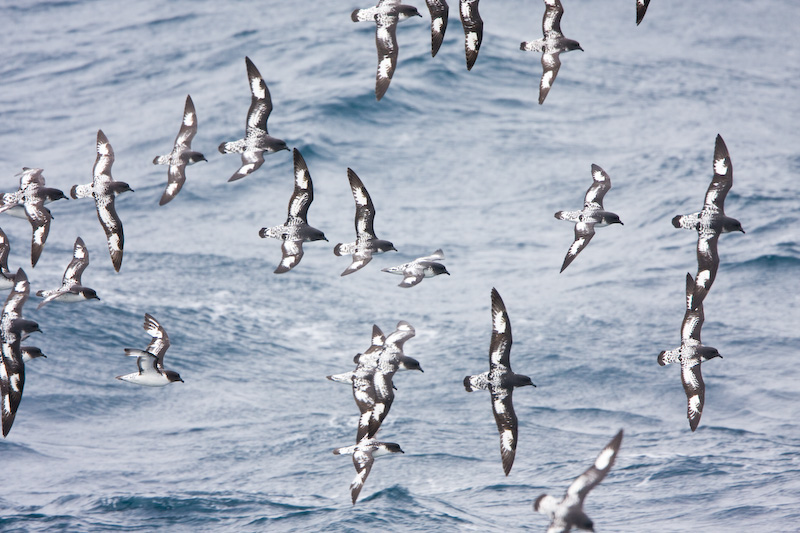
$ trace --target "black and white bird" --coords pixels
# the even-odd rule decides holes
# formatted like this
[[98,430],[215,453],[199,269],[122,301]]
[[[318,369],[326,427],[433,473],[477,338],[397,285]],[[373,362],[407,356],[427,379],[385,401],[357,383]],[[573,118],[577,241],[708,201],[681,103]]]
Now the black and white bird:
[[525,41],[520,44],[520,49],[524,51],[533,51],[542,53],[541,61],[543,69],[543,74],[540,81],[539,104],[543,103],[549,92],[561,66],[560,53],[575,50],[583,50],[577,41],[564,37],[560,24],[564,10],[560,0],[544,0],[546,7],[542,24],[543,38],[532,41]]
[[115,271],[119,272],[122,263],[124,240],[123,226],[115,208],[115,196],[128,191],[134,192],[127,183],[114,180],[111,174],[111,168],[114,162],[114,151],[103,131],[98,129],[96,147],[97,155],[93,170],[93,181],[89,184],[72,186],[70,194],[73,199],[84,198],[94,198],[98,217],[106,235],[110,255]]
[[686,280],[686,309],[681,328],[681,345],[677,348],[661,352],[657,357],[658,364],[662,366],[672,363],[679,363],[681,367],[681,377],[688,403],[687,414],[691,430],[695,432],[701,417],[704,404],[705,387],[701,372],[701,363],[717,357],[722,357],[716,348],[703,345],[701,341],[701,329],[704,321],[703,300],[691,274],[687,273]]
[[356,206],[355,221],[356,241],[351,243],[340,243],[335,246],[334,251],[335,256],[352,255],[352,264],[342,272],[341,277],[350,274],[362,268],[371,261],[374,254],[396,250],[391,242],[377,238],[373,227],[375,214],[375,209],[370,196],[360,179],[352,169],[348,168],[347,173],[349,182]]
[[18,190],[12,193],[3,194],[0,198],[0,212],[5,212],[20,218],[27,218],[32,228],[31,261],[32,266],[36,265],[44,247],[49,231],[52,217],[50,211],[44,204],[66,197],[61,190],[46,187],[42,168],[32,168],[24,167],[20,174],[20,186]]
[[11,289],[15,283],[15,274],[9,270],[8,263],[8,257],[10,250],[10,243],[6,235],[0,227],[0,290]]
[[405,321],[399,321],[396,330],[387,336],[379,355],[373,375],[373,381],[375,397],[374,404],[368,422],[366,434],[362,434],[363,426],[359,424],[359,433],[357,437],[357,441],[364,437],[370,438],[375,436],[385,418],[388,414],[394,399],[394,392],[393,377],[400,368],[417,370],[422,371],[418,361],[404,354],[404,343],[415,336],[415,330],[411,324]]
[[724,214],[724,201],[733,184],[732,165],[728,150],[721,136],[717,135],[715,145],[712,180],[707,190],[701,211],[692,214],[675,216],[672,220],[673,227],[696,230],[698,234],[697,249],[698,272],[696,278],[696,283],[699,290],[701,299],[705,297],[714,282],[719,265],[718,240],[722,233],[738,231],[744,233],[741,223],[735,219]]
[[483,22],[479,13],[478,8],[479,0],[459,0],[460,5],[459,8],[460,17],[465,35],[465,49],[467,70],[471,70],[476,62],[482,41],[483,29]]
[[67,267],[63,275],[61,287],[51,290],[39,290],[36,295],[45,299],[36,307],[39,309],[47,303],[51,301],[70,302],[78,302],[93,299],[100,299],[97,295],[95,290],[82,285],[81,278],[83,272],[89,264],[89,253],[82,239],[78,236],[74,245],[73,258]]
[[163,364],[164,356],[170,345],[169,338],[165,329],[149,314],[145,314],[144,329],[153,338],[145,350],[125,348],[126,355],[136,357],[137,359],[138,372],[117,376],[117,379],[140,385],[154,387],[161,387],[177,381],[184,382],[178,373],[164,368]]
[[21,347],[21,341],[32,332],[41,331],[36,322],[22,318],[22,309],[29,296],[29,283],[25,273],[20,267],[15,275],[15,283],[4,304],[0,321],[0,409],[2,413],[2,427],[3,437],[7,436],[12,426],[22,397],[25,381],[25,361],[36,356],[42,352],[36,347]]
[[401,4],[399,0],[380,0],[377,5],[369,8],[354,10],[351,15],[352,22],[374,22],[376,26],[376,43],[378,58],[375,92],[376,100],[381,100],[388,88],[397,64],[399,48],[396,35],[396,30],[398,22],[417,16],[422,16],[414,6]]
[[197,132],[198,125],[196,111],[191,96],[187,94],[181,127],[175,140],[173,148],[170,154],[155,157],[152,164],[168,165],[168,180],[166,188],[160,200],[159,205],[164,205],[172,200],[180,191],[186,179],[185,172],[186,166],[202,161],[208,161],[202,153],[192,150],[191,143]]
[[613,224],[623,224],[617,214],[603,210],[603,198],[611,187],[611,182],[607,173],[600,167],[594,164],[591,168],[593,182],[585,194],[583,210],[579,211],[559,211],[554,214],[555,218],[562,220],[570,221],[575,223],[574,234],[574,241],[568,251],[561,267],[562,273],[586,246],[595,234],[594,226],[603,226]]
[[510,363],[510,353],[512,342],[512,336],[510,322],[504,303],[497,290],[493,288],[491,293],[492,305],[492,332],[489,355],[489,372],[465,377],[463,381],[466,391],[471,392],[475,390],[489,390],[495,419],[500,436],[500,445],[503,468],[506,476],[510,473],[514,461],[518,434],[518,422],[512,402],[513,388],[529,385],[536,387],[528,376],[513,373]]
[[442,274],[450,275],[445,266],[438,262],[444,259],[444,255],[442,250],[438,249],[432,255],[418,258],[410,262],[398,266],[383,268],[381,271],[393,274],[402,275],[404,278],[398,286],[404,288],[412,287],[418,284],[426,277],[431,277]]
[[381,442],[375,439],[364,439],[355,445],[334,449],[332,454],[339,455],[352,455],[355,468],[357,473],[350,486],[352,502],[354,505],[370,472],[375,458],[385,455],[396,453],[404,453],[397,443]]
[[621,444],[623,433],[621,429],[603,449],[589,468],[574,480],[561,500],[547,494],[540,495],[533,503],[533,510],[549,517],[551,521],[547,533],[568,533],[573,527],[594,532],[593,523],[583,509],[583,503],[589,492],[605,478],[613,465]]
[[642,21],[644,17],[650,2],[650,0],[636,0],[636,24],[639,25]]
[[247,116],[245,134],[244,138],[235,141],[221,143],[218,148],[221,153],[241,153],[242,166],[228,179],[229,182],[238,180],[250,174],[259,168],[264,163],[264,153],[268,154],[289,149],[283,140],[270,136],[267,129],[267,121],[272,111],[273,107],[269,90],[258,70],[250,59],[245,57],[246,66],[252,98]]
[[[370,347],[362,353],[357,354],[354,358],[354,362],[357,366],[356,371],[360,367],[366,367],[374,369],[377,365],[378,358],[385,341],[385,336],[382,331],[377,325],[373,325],[373,327]],[[354,375],[354,371],[351,371],[343,373],[326,376],[331,381],[350,384]]]
[[431,17],[431,56],[435,57],[443,41],[447,26],[449,11],[449,7],[446,0],[425,0]]
[[295,183],[293,193],[288,204],[288,215],[284,225],[267,228],[261,228],[258,235],[263,238],[270,237],[282,240],[282,260],[273,273],[286,273],[299,263],[303,255],[302,242],[322,240],[328,241],[323,232],[308,225],[307,220],[308,209],[313,199],[313,184],[306,164],[300,152],[296,148],[293,150]]
[[60,199],[69,199],[60,189],[46,187],[42,169],[24,167],[22,171],[15,176],[20,177],[20,186],[19,190],[12,193],[6,193],[0,196],[0,212],[21,219],[28,219],[23,199],[25,188],[34,180],[38,186],[36,190],[36,195],[42,197],[45,205]]
[[356,368],[352,371],[326,376],[330,381],[351,384],[353,395],[360,412],[356,443],[368,433],[370,423],[377,398],[374,383],[374,374],[377,367],[378,360],[386,338],[378,325],[373,325],[371,344],[369,348],[355,357]]

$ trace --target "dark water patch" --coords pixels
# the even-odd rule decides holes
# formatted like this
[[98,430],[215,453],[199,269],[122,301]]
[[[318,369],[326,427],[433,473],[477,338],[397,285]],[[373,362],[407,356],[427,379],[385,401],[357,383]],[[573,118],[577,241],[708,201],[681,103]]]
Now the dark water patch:
[[729,269],[734,270],[753,270],[762,271],[764,270],[771,271],[794,270],[800,267],[800,257],[787,256],[774,254],[765,254],[753,259],[745,261],[730,263]]

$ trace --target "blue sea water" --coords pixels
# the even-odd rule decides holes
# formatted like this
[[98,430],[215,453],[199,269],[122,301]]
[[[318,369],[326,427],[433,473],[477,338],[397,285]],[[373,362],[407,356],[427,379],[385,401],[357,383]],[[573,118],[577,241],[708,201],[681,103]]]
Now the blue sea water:
[[[96,130],[103,129],[117,153],[112,175],[135,189],[116,200],[126,237],[122,270],[114,273],[91,200],[62,200],[50,206],[55,219],[38,265],[29,268],[29,222],[3,216],[0,224],[11,240],[10,266],[26,268],[33,290],[57,287],[78,234],[86,241],[92,261],[83,278],[103,300],[73,305],[51,303],[36,312],[34,296],[24,310],[45,332],[32,338],[49,358],[28,363],[25,391],[13,429],[0,444],[0,531],[545,531],[548,521],[530,506],[542,491],[559,496],[621,427],[626,432],[615,467],[584,505],[599,531],[796,531],[800,512],[800,310],[797,287],[800,276],[800,85],[799,4],[791,0],[654,1],[640,27],[635,25],[634,1],[566,0],[562,30],[586,49],[562,55],[561,71],[544,105],[537,105],[540,58],[519,50],[519,42],[539,37],[543,4],[495,0],[480,6],[486,29],[478,61],[468,73],[456,4],[440,53],[431,59],[428,13],[399,26],[400,60],[386,97],[376,103],[374,27],[349,21],[353,5],[341,2],[33,1],[0,4],[0,186],[15,191],[20,167],[43,167],[49,185],[63,189],[91,180]],[[735,173],[725,212],[741,221],[747,233],[721,236],[719,274],[706,301],[703,340],[725,356],[702,365],[707,395],[699,429],[690,432],[678,367],[658,367],[656,354],[679,344],[685,274],[696,270],[695,235],[672,228],[671,217],[698,210],[711,177],[715,135],[726,140]],[[418,333],[405,347],[426,372],[397,374],[395,403],[378,436],[401,445],[406,454],[378,459],[355,506],[349,501],[353,462],[330,451],[354,442],[357,410],[348,387],[325,380],[326,375],[352,369],[352,356],[368,347],[373,323],[389,333],[399,319],[411,322]],[[306,243],[304,260],[289,274],[275,276],[281,245],[258,237],[258,229],[283,222],[293,181],[290,152],[269,155],[260,171],[229,184],[240,158],[217,152],[218,143],[241,138],[249,97],[244,56],[256,63],[272,93],[271,133],[301,150],[316,186],[308,220],[332,241]],[[505,478],[488,393],[463,391],[463,376],[488,370],[491,287],[504,297],[513,329],[512,366],[536,382],[513,395],[520,426],[516,462]],[[580,208],[594,162],[609,172],[613,185],[604,202],[626,224],[602,229],[565,273],[557,272],[573,237],[572,226],[553,219],[555,210]],[[345,177],[348,166],[360,174],[377,208],[376,232],[397,247],[352,276],[339,277],[350,260],[332,255],[332,244],[353,240],[353,200]],[[141,321],[148,311],[168,330],[172,344],[165,363],[186,381],[156,390],[113,379],[136,368],[122,349],[148,345]],[[200,120],[193,146],[209,158],[187,170],[187,183],[173,203],[159,207],[167,170],[150,162],[171,149],[187,93],[192,95]],[[449,272],[406,291],[380,269],[441,249]]]

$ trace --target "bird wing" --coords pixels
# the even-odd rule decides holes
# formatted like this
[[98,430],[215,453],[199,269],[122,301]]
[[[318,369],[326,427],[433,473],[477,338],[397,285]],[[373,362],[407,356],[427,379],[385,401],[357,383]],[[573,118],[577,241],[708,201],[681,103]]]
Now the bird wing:
[[724,213],[724,203],[727,193],[731,188],[733,183],[732,170],[732,164],[728,150],[721,136],[717,134],[715,145],[713,168],[713,178],[707,190],[704,202],[704,209],[712,208],[720,213]]
[[603,449],[590,467],[574,480],[567,490],[565,501],[567,505],[578,502],[582,503],[589,492],[593,488],[604,479],[613,465],[622,441],[623,432],[621,429]]
[[74,245],[73,258],[67,267],[62,278],[62,285],[72,286],[81,284],[81,277],[83,272],[89,264],[89,254],[82,238],[78,237]]
[[594,223],[578,222],[575,225],[574,232],[575,238],[566,255],[560,271],[563,272],[574,260],[577,256],[588,244],[594,235]]
[[585,194],[584,204],[584,208],[603,209],[603,199],[605,195],[611,187],[611,181],[609,176],[602,168],[595,164],[592,164],[591,170],[593,182]]

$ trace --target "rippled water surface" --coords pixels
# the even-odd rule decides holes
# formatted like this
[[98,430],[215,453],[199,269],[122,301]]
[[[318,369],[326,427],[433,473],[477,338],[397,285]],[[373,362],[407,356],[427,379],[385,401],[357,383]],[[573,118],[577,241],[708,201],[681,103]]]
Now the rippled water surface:
[[[29,531],[500,531],[547,528],[547,518],[532,512],[531,503],[542,492],[560,495],[621,427],[626,432],[615,467],[585,501],[597,531],[794,531],[800,514],[799,299],[800,49],[796,37],[800,6],[791,0],[686,2],[655,0],[640,27],[635,25],[634,1],[567,0],[561,29],[586,49],[561,55],[562,68],[544,105],[537,105],[540,56],[518,50],[520,41],[538,38],[544,5],[497,0],[481,5],[485,36],[475,67],[467,72],[456,4],[439,54],[431,59],[428,15],[399,25],[400,61],[386,96],[376,103],[374,26],[350,22],[351,4],[321,1],[7,2],[0,7],[0,179],[3,191],[16,190],[20,167],[44,167],[48,185],[65,190],[91,179],[96,131],[102,128],[117,153],[112,175],[136,190],[116,199],[126,236],[123,269],[114,273],[91,200],[58,201],[46,247],[35,269],[29,267],[29,222],[4,216],[0,223],[11,242],[10,267],[25,267],[34,290],[57,287],[78,234],[87,242],[92,262],[82,278],[103,300],[73,305],[28,301],[24,316],[38,321],[44,333],[31,338],[49,357],[28,363],[25,392],[12,432],[0,444],[0,529]],[[721,236],[719,273],[705,304],[704,340],[724,356],[705,363],[706,403],[699,430],[690,432],[678,367],[658,367],[656,354],[679,345],[686,272],[696,272],[695,234],[671,227],[672,216],[699,210],[711,176],[715,135],[725,138],[734,165],[734,184],[724,207],[748,232]],[[425,371],[397,374],[395,403],[378,436],[401,445],[406,454],[378,459],[355,507],[350,503],[351,460],[330,450],[353,443],[358,412],[349,389],[324,377],[351,369],[353,355],[369,347],[372,323],[389,333],[400,319],[412,323],[418,333],[405,347]],[[258,238],[259,228],[283,223],[293,181],[290,151],[269,155],[261,170],[233,184],[225,181],[239,166],[239,156],[219,154],[217,144],[242,137],[249,97],[244,56],[256,63],[273,96],[269,132],[303,152],[315,185],[308,221],[331,240],[306,244],[304,260],[290,273],[277,276],[280,242]],[[512,474],[504,477],[488,393],[465,393],[463,376],[488,370],[491,287],[503,295],[513,329],[512,366],[537,384],[515,392],[520,441]],[[602,228],[566,272],[558,272],[573,237],[572,225],[553,219],[555,210],[580,209],[593,162],[606,169],[614,185],[604,202],[625,224]],[[379,256],[353,276],[339,277],[350,260],[332,254],[334,243],[352,241],[354,207],[346,176],[348,166],[361,176],[376,206],[375,231],[400,251]],[[186,380],[161,389],[139,387],[113,379],[136,368],[122,349],[148,345],[141,321],[147,311],[168,330],[172,345],[164,362]],[[150,162],[172,146],[187,93],[193,97],[200,123],[193,146],[209,159],[187,169],[187,183],[174,202],[159,207],[167,170]],[[406,291],[380,270],[441,249],[449,272]]]

